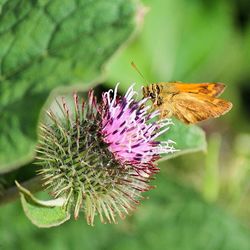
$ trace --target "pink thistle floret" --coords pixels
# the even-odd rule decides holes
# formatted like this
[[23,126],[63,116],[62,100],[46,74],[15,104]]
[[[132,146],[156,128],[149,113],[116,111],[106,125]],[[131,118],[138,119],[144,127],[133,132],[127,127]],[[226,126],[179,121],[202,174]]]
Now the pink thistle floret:
[[174,152],[173,141],[170,140],[162,142],[156,140],[159,136],[167,131],[172,123],[171,119],[160,120],[154,119],[159,116],[159,111],[148,112],[151,106],[145,104],[149,98],[145,98],[139,101],[135,101],[134,97],[137,93],[133,89],[131,85],[124,97],[118,96],[117,92],[118,84],[114,91],[110,90],[104,93],[102,97],[103,103],[102,112],[102,125],[101,132],[104,141],[108,146],[109,150],[113,153],[114,157],[123,165],[132,165],[137,173],[141,174],[145,173],[149,175],[156,172],[158,169],[156,166],[155,161],[163,154]]

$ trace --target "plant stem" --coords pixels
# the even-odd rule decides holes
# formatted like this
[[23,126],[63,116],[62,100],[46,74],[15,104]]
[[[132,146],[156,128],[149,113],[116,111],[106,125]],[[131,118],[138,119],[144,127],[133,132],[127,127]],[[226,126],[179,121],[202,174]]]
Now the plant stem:
[[28,163],[19,168],[12,171],[6,173],[0,174],[0,184],[3,183],[0,187],[0,206],[6,204],[15,200],[19,198],[19,192],[17,187],[15,184],[15,180],[16,180],[23,186],[28,189],[32,192],[37,192],[42,190],[41,176],[37,176],[37,171],[39,170],[40,166],[35,165],[32,161]]
[[[13,186],[3,191],[0,195],[0,205],[3,205],[13,201],[19,198],[19,191],[17,187],[15,186]],[[26,188],[33,193],[40,191],[43,189],[40,175],[35,177],[20,184]]]

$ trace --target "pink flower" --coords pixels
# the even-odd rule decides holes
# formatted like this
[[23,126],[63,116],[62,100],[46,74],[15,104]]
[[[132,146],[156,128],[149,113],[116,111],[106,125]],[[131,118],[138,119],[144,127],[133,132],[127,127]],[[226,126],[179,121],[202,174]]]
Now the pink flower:
[[153,113],[148,112],[151,106],[144,106],[148,99],[147,97],[139,101],[135,101],[134,97],[137,93],[133,90],[133,86],[130,87],[124,97],[118,96],[117,91],[118,83],[114,91],[110,90],[102,95],[103,105],[101,113],[102,115],[102,124],[101,133],[103,137],[103,141],[107,144],[109,149],[113,154],[116,160],[120,162],[123,165],[132,165],[137,173],[141,175],[146,173],[148,175],[157,172],[158,168],[154,162],[160,157],[160,154],[174,152],[173,141],[170,140],[162,142],[156,140],[159,136],[167,131],[172,123],[170,119],[161,120],[153,119],[159,116],[159,112],[157,111],[151,112]]

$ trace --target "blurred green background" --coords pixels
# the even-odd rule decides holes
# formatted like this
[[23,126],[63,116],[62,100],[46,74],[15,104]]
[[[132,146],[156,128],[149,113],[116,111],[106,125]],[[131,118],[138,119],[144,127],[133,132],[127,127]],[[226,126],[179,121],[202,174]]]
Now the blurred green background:
[[142,5],[137,17],[138,29],[129,43],[112,58],[107,66],[106,79],[98,88],[103,90],[114,86],[116,82],[120,82],[121,90],[125,91],[132,82],[136,82],[138,90],[143,81],[130,65],[131,60],[135,62],[147,80],[152,82],[178,80],[186,82],[207,82],[214,81],[226,83],[227,87],[223,97],[233,102],[234,106],[231,112],[218,119],[199,124],[206,131],[208,142],[208,152],[185,155],[159,164],[161,170],[153,184],[158,187],[144,195],[151,199],[145,199],[135,212],[124,221],[119,221],[119,225],[102,225],[98,222],[93,228],[86,225],[84,218],[74,221],[67,222],[60,227],[48,229],[38,229],[29,222],[22,211],[20,201],[0,207],[0,249],[125,249],[149,249],[192,250],[207,249],[244,250],[250,249],[250,132],[250,74],[249,70],[250,54],[250,12],[249,1],[183,0],[172,1],[168,0],[143,0],[144,5],[148,7],[148,11],[144,18]]

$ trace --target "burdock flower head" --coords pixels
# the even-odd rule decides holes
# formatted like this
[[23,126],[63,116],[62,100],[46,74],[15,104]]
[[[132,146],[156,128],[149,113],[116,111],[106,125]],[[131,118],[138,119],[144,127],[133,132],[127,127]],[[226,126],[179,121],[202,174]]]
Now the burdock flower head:
[[159,158],[160,154],[174,151],[170,141],[163,143],[156,141],[157,137],[168,129],[170,121],[153,121],[158,112],[148,113],[149,107],[145,106],[146,100],[137,101],[133,98],[135,94],[132,86],[123,97],[117,95],[117,86],[112,97],[110,91],[104,93],[101,100],[98,104],[92,90],[88,94],[88,102],[80,101],[78,96],[74,94],[74,104],[70,106],[63,100],[59,104],[62,116],[48,110],[49,121],[41,126],[37,158],[42,166],[41,172],[44,182],[53,197],[64,199],[64,208],[73,213],[76,219],[80,211],[84,211],[88,225],[93,225],[95,215],[99,215],[101,221],[116,222],[117,215],[122,218],[136,207],[142,197],[141,193],[151,188],[148,182],[157,169],[154,161]]

